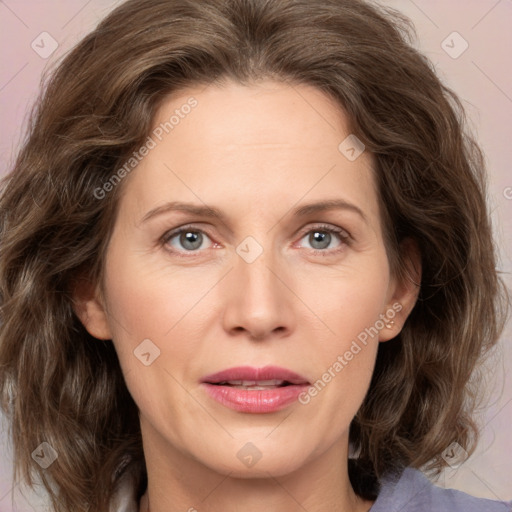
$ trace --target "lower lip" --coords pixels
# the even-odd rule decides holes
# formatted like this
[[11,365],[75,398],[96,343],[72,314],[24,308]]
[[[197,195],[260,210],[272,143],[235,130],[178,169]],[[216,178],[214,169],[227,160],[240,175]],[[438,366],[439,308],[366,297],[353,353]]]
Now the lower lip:
[[207,393],[214,399],[225,406],[240,412],[255,413],[271,413],[282,409],[289,405],[297,400],[299,395],[310,385],[306,384],[296,385],[291,385],[265,390],[245,390],[229,386],[225,386],[203,383]]

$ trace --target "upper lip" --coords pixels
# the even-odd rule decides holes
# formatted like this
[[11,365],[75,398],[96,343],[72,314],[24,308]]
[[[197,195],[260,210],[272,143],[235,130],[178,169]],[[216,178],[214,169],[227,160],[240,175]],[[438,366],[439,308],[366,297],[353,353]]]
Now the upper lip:
[[309,384],[308,380],[296,373],[288,369],[275,366],[266,366],[261,368],[257,368],[248,366],[240,366],[226,369],[216,373],[208,375],[201,380],[205,383],[216,384],[220,382],[231,381],[257,381],[282,380],[294,384]]

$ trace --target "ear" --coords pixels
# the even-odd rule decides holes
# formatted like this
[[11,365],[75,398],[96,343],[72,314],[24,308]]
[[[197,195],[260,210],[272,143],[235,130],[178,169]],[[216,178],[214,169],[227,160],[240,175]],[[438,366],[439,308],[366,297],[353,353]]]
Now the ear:
[[112,339],[110,328],[108,324],[106,310],[99,285],[95,285],[90,281],[84,278],[80,278],[73,284],[73,309],[87,331],[94,337],[98,339],[107,340]]
[[392,278],[390,284],[389,297],[386,309],[381,316],[384,323],[384,328],[380,330],[379,337],[379,341],[387,341],[397,336],[402,329],[405,322],[415,305],[419,294],[422,273],[421,256],[418,246],[415,240],[407,237],[400,245],[400,249],[403,261],[405,262],[405,269],[401,273],[402,277],[397,276]]

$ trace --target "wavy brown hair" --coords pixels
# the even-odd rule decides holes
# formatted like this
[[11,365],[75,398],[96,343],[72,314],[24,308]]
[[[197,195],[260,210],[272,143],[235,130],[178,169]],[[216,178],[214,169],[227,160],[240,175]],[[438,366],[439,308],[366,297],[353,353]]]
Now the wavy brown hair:
[[[421,252],[422,270],[419,298],[401,333],[392,341],[380,344],[374,375],[367,395],[351,426],[350,440],[358,456],[349,473],[355,490],[365,498],[375,498],[375,491],[369,483],[387,472],[408,466],[437,471],[443,467],[442,451],[455,440],[471,454],[478,435],[473,416],[479,384],[478,362],[495,344],[503,326],[506,294],[498,274],[487,206],[484,157],[476,142],[467,132],[464,108],[456,95],[439,80],[430,61],[413,48],[414,28],[408,19],[395,10],[356,0],[130,0],[114,10],[66,56],[42,87],[24,143],[10,173],[4,178],[0,201],[0,386],[2,405],[10,420],[16,473],[29,483],[36,472],[47,488],[55,511],[106,511],[124,461],[134,470],[139,497],[147,483],[137,407],[127,390],[112,342],[93,339],[73,311],[73,290],[78,279],[100,282],[106,249],[125,181],[100,200],[95,193],[149,135],[156,110],[167,95],[192,85],[216,83],[229,78],[245,85],[264,79],[312,85],[336,100],[349,117],[351,130],[375,156],[374,176],[379,190],[387,250],[393,273],[404,277],[407,267],[401,242],[413,238]],[[30,454],[44,440],[58,452],[58,459],[46,470],[34,463]]]

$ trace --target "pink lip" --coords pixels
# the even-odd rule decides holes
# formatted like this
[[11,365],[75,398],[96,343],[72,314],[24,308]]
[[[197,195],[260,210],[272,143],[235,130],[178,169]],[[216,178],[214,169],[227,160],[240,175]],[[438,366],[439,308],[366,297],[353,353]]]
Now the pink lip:
[[241,367],[236,367],[227,369],[207,376],[202,379],[202,382],[211,383],[215,383],[232,380],[252,380],[256,381],[267,380],[285,380],[293,384],[308,384],[309,382],[302,376],[285,368],[274,366],[266,366],[261,368],[257,368],[246,366]]
[[[207,376],[202,379],[202,385],[210,396],[220,403],[239,412],[258,413],[268,413],[277,411],[293,403],[309,384],[307,380],[298,374],[287,369],[273,366],[268,366],[261,368],[255,368],[246,366],[227,369]],[[216,383],[234,380],[247,380],[251,381],[284,380],[290,383],[289,385],[265,390],[246,390]]]

